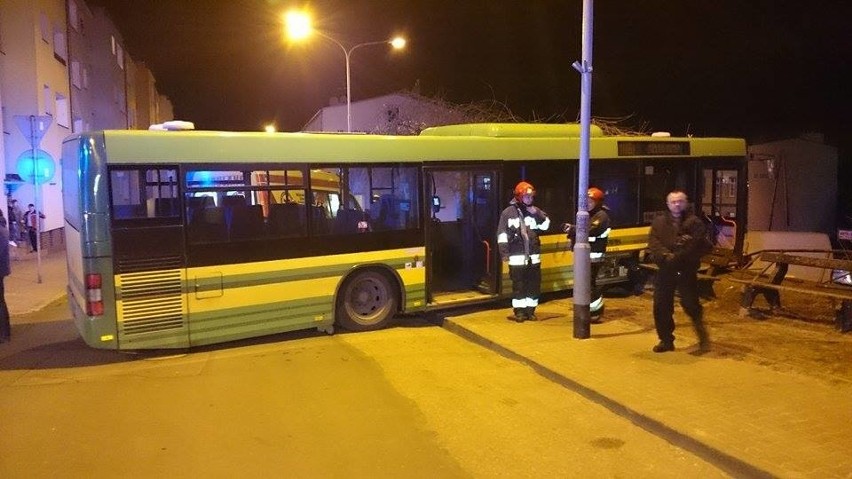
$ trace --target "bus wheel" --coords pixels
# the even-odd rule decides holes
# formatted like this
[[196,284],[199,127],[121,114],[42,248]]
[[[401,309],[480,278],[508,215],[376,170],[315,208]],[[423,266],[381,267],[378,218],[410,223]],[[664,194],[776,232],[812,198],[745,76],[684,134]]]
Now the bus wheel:
[[395,290],[390,281],[386,276],[376,271],[363,271],[355,274],[345,282],[338,297],[336,312],[337,321],[340,326],[350,331],[363,331],[380,329],[387,326],[397,309],[397,298]]

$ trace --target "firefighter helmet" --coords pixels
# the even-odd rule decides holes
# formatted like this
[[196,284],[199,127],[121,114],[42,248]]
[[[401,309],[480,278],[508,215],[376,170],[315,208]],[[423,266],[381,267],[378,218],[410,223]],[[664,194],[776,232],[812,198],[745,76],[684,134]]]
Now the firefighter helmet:
[[590,187],[587,192],[588,198],[592,199],[598,203],[600,203],[605,199],[605,194],[601,189],[594,187]]
[[524,181],[520,181],[516,186],[514,190],[514,195],[516,199],[520,200],[522,196],[526,194],[530,195],[534,195],[535,191],[534,187],[529,183]]

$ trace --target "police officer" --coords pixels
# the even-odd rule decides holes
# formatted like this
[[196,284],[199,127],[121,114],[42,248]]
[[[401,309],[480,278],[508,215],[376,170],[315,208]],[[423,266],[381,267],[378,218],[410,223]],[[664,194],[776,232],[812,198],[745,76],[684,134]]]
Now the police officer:
[[502,212],[497,229],[497,242],[502,261],[508,261],[510,277],[512,281],[512,294],[513,320],[519,322],[536,320],[535,311],[540,296],[541,266],[539,232],[548,229],[550,221],[546,213],[539,208],[532,205],[535,192],[534,188],[529,182],[521,181],[514,188],[514,197],[507,208]]
[[[600,324],[604,311],[604,300],[601,288],[597,287],[597,277],[604,260],[609,235],[611,231],[609,213],[609,208],[604,205],[605,195],[601,189],[592,186],[587,192],[588,201],[587,206],[590,219],[588,235],[588,239],[590,246],[591,272],[591,285],[590,322]],[[567,233],[572,249],[576,238],[576,226],[568,224],[564,224],[563,229]]]

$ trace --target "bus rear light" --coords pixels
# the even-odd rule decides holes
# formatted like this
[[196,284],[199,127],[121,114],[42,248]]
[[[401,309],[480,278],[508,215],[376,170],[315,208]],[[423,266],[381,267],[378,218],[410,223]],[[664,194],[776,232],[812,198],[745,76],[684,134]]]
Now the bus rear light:
[[102,282],[100,274],[86,274],[86,307],[87,315],[92,316],[99,316],[104,314],[104,308],[102,296]]

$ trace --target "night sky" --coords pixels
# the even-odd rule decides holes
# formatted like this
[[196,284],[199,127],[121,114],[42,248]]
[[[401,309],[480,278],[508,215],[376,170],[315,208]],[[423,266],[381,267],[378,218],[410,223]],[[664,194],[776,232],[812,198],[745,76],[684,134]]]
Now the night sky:
[[[830,143],[848,142],[842,134],[850,129],[852,70],[851,1],[727,0],[608,0],[595,2],[593,98],[592,114],[596,117],[630,117],[625,126],[701,136],[739,136],[754,141],[816,131],[826,133]],[[359,48],[352,56],[352,101],[418,87],[421,94],[460,103],[494,100],[505,104],[519,120],[573,121],[578,118],[580,76],[570,65],[581,57],[582,0],[314,0],[310,5],[319,28],[345,45],[385,39],[399,33],[410,39],[407,49],[400,54],[382,46]],[[318,36],[301,45],[287,45],[282,36],[281,13],[296,4],[278,0],[88,0],[93,5],[104,5],[122,33],[132,58],[146,63],[154,72],[160,92],[172,99],[177,118],[194,121],[200,129],[257,130],[272,120],[284,131],[298,131],[332,96],[345,94],[345,62],[341,48]]]

